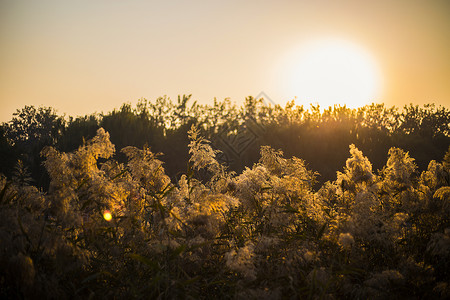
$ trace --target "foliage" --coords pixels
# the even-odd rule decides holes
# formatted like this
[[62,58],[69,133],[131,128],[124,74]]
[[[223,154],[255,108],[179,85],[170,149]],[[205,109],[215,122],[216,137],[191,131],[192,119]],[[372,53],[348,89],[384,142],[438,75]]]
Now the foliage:
[[[178,180],[189,161],[188,148],[189,143],[188,132],[194,123],[201,135],[212,142],[213,149],[222,151],[217,153],[216,159],[237,173],[257,162],[260,148],[264,145],[283,150],[286,155],[300,157],[307,161],[310,168],[319,172],[318,185],[334,179],[335,173],[346,161],[348,145],[353,144],[364,152],[371,162],[374,170],[382,169],[386,162],[386,153],[392,146],[406,150],[413,156],[420,172],[426,169],[430,160],[441,160],[450,144],[450,110],[429,104],[422,107],[410,105],[401,109],[394,107],[389,108],[381,104],[374,104],[351,110],[344,106],[336,106],[321,110],[319,106],[312,106],[308,109],[290,102],[285,107],[266,105],[263,99],[248,97],[241,107],[226,99],[219,101],[215,99],[212,105],[202,105],[191,101],[191,95],[182,95],[175,102],[167,97],[161,97],[152,102],[140,98],[135,108],[128,104],[105,114],[94,114],[82,117],[70,117],[67,121],[50,108],[27,106],[16,113],[11,121],[1,125],[0,154],[2,160],[0,171],[11,177],[15,165],[21,160],[28,166],[32,177],[39,188],[47,189],[49,182],[39,153],[46,146],[51,145],[60,151],[72,151],[85,141],[93,137],[100,126],[110,133],[111,141],[119,149],[127,146],[142,147],[150,145],[154,151],[164,153],[165,169],[172,180]],[[118,151],[114,157],[121,163],[127,163],[125,153]]]
[[32,106],[25,106],[24,108],[15,112],[11,121],[7,124],[3,124],[2,129],[4,142],[1,146],[1,152],[10,154],[2,162],[2,171],[7,174],[11,175],[15,166],[22,161],[29,167],[32,176],[41,186],[48,184],[44,169],[42,168],[39,153],[43,147],[51,145],[56,145],[63,134],[66,127],[66,122],[64,118],[56,114],[55,110],[49,107],[42,107],[36,108]]
[[[266,146],[260,147],[260,160],[240,173],[229,172],[217,159],[218,153],[195,125],[189,131],[189,162],[186,172],[173,180],[167,175],[159,156],[146,147],[126,146],[121,151],[127,160],[123,163],[115,159],[115,148],[107,131],[100,127],[93,137],[71,152],[60,151],[53,146],[46,147],[41,152],[50,180],[46,194],[31,185],[26,168],[23,164],[17,165],[14,178],[0,177],[0,263],[0,295],[4,298],[159,298],[171,299],[252,298],[348,298],[352,299],[419,298],[444,299],[450,297],[450,199],[448,151],[442,163],[432,160],[424,172],[419,172],[413,158],[400,148],[390,148],[386,165],[376,173],[369,160],[353,143],[342,172],[337,172],[334,179],[315,188],[317,174],[309,169],[304,161],[296,157],[285,158],[282,151]],[[320,117],[314,114],[306,116],[311,119]]]
[[65,124],[64,118],[58,116],[53,109],[45,107],[40,107],[37,109],[32,106],[26,106],[22,109],[17,111],[10,123],[6,128],[6,136],[13,145],[17,144],[21,145],[32,146],[37,143],[42,143],[50,145],[56,144],[58,137],[62,135]]

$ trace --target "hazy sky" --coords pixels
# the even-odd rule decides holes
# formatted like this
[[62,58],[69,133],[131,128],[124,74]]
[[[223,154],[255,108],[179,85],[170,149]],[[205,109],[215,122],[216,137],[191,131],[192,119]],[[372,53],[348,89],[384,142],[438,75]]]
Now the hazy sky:
[[257,96],[262,90],[276,102],[283,103],[294,97],[284,83],[293,81],[289,72],[290,60],[294,66],[297,58],[292,54],[303,44],[318,38],[336,38],[348,41],[365,50],[376,62],[382,76],[382,87],[377,101],[392,105],[435,103],[450,108],[450,0],[344,1],[331,0],[303,1],[194,1],[42,0],[38,1],[0,0],[0,121],[10,121],[13,112],[24,105],[49,106],[56,108],[60,114],[78,115],[109,111],[125,102],[135,103],[141,97],[153,100],[166,94],[174,100],[178,94],[193,94],[193,98],[201,103],[211,103],[214,98],[222,99],[228,97],[240,104],[247,95]]

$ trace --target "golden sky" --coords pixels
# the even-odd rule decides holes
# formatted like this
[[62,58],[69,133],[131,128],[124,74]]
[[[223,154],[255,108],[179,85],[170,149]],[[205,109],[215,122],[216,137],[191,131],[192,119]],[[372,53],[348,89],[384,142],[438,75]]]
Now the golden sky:
[[450,108],[450,0],[430,0],[362,1],[358,0],[274,1],[159,1],[79,0],[75,1],[53,0],[28,1],[18,0],[0,0],[0,121],[10,121],[13,111],[26,105],[41,105],[55,107],[60,114],[79,115],[109,111],[125,102],[136,103],[137,99],[144,97],[152,101],[163,94],[175,99],[178,94],[193,94],[193,98],[201,103],[212,103],[214,97],[221,99],[228,97],[240,104],[246,96],[265,92],[274,102],[283,103],[297,96],[297,104],[303,104],[301,90],[296,94],[288,90],[285,83],[293,80],[290,68],[298,63],[295,53],[310,41],[323,38],[344,40],[363,49],[377,65],[382,83],[376,99],[367,99],[392,105],[434,103]]

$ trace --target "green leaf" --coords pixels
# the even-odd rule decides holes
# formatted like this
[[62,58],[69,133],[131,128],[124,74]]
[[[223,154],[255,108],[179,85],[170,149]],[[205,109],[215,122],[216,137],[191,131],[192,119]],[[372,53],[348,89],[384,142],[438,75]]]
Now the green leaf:
[[157,262],[155,262],[148,258],[144,256],[135,253],[131,253],[126,255],[127,256],[146,265],[152,269],[156,270],[160,270],[160,268]]

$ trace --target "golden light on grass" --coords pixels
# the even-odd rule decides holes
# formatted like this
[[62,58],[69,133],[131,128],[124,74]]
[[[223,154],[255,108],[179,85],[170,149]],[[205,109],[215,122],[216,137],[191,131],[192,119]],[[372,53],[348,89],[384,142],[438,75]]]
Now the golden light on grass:
[[382,78],[377,63],[365,49],[353,43],[339,39],[320,39],[308,43],[290,55],[289,59],[291,62],[289,66],[289,71],[287,75],[291,92],[298,97],[301,102],[306,103],[318,103],[323,109],[336,104],[344,105],[354,108],[373,102],[380,96]]
[[110,221],[112,220],[112,216],[110,212],[111,211],[105,210],[103,214],[104,219],[109,222]]

